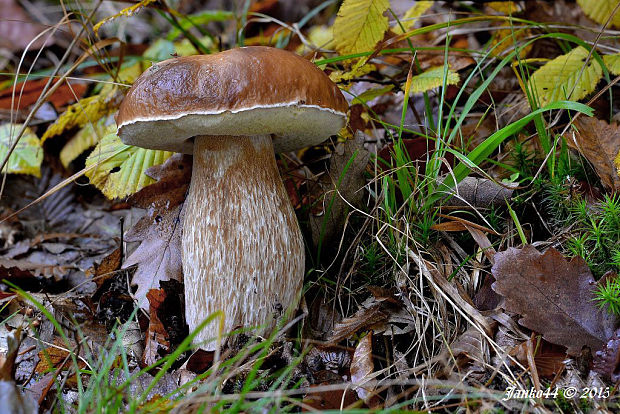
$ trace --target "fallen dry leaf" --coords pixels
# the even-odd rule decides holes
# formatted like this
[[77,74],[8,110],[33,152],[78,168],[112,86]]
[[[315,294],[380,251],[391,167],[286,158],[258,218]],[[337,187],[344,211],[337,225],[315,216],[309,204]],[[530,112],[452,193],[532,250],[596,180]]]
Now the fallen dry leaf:
[[363,146],[363,134],[357,133],[355,139],[338,144],[330,160],[329,174],[325,175],[325,188],[331,189],[326,191],[323,199],[318,202],[323,204],[323,212],[319,214],[311,214],[310,221],[313,243],[318,246],[320,240],[324,241],[322,247],[325,252],[329,251],[331,245],[337,245],[350,208],[349,204],[359,207],[364,195],[363,189],[366,183],[364,173],[369,160],[370,154]]
[[21,341],[21,329],[17,329],[9,333],[6,338],[8,347],[8,351],[5,357],[0,357],[0,411],[10,413],[34,414],[38,412],[38,406],[31,396],[25,395],[20,390],[15,383],[15,363]]
[[612,337],[608,340],[603,349],[595,353],[593,363],[593,370],[615,383],[617,383],[620,379],[620,328],[614,332]]
[[304,406],[302,411],[306,412],[311,411],[337,410],[344,409],[351,406],[356,403],[357,399],[354,392],[350,388],[318,391],[312,389],[325,385],[331,385],[329,384],[319,384],[317,385],[312,385],[309,392],[306,395],[304,399]]
[[[0,109],[24,109],[35,103],[40,97],[44,87],[48,83],[47,79],[38,79],[18,83],[15,87],[11,87],[4,90],[0,91]],[[56,108],[60,108],[77,101],[84,95],[88,88],[87,82],[71,82],[71,84],[64,83],[55,90],[48,99]],[[13,100],[13,89],[15,89],[15,97]]]
[[167,332],[163,324],[158,315],[159,310],[166,298],[166,292],[162,289],[150,289],[146,296],[149,302],[149,323],[148,330],[146,334],[144,351],[142,358],[142,362],[144,366],[150,366],[162,357],[162,352],[167,353],[170,349],[170,343]]
[[604,186],[611,191],[620,191],[620,176],[617,168],[613,162],[620,152],[620,126],[615,123],[609,124],[605,121],[590,117],[578,117],[575,122],[578,132],[574,134],[574,138],[570,136],[566,138],[567,144],[572,148],[577,150],[586,158],[590,161],[600,178]]
[[495,291],[505,297],[506,310],[521,315],[520,324],[541,334],[549,342],[567,347],[567,353],[572,356],[580,355],[583,346],[588,346],[592,352],[601,349],[612,334],[615,326],[615,318],[598,308],[593,300],[593,289],[596,285],[591,272],[584,260],[578,256],[568,261],[555,248],[550,248],[544,253],[539,253],[533,246],[529,245],[522,249],[510,248],[495,255],[495,263],[491,271],[496,280],[492,287]]
[[[36,36],[46,28],[44,25],[33,22],[29,16],[20,6],[16,0],[0,0],[0,20],[2,23],[0,26],[0,48],[4,48],[13,51],[23,50]],[[30,45],[30,50],[35,50],[43,46],[48,36],[44,35]]]
[[[329,344],[335,344],[359,331],[372,329],[374,330],[385,331],[386,324],[388,324],[393,317],[398,322],[405,322],[406,315],[402,313],[403,304],[399,299],[392,296],[379,298],[373,297],[364,302],[360,308],[353,316],[346,318],[335,324],[331,333],[325,341]],[[400,330],[395,326],[395,334],[400,333],[405,333],[409,330]]]
[[149,168],[146,173],[159,181],[146,187],[130,197],[129,202],[139,207],[148,209],[148,213],[125,235],[127,241],[141,241],[140,246],[129,256],[122,268],[138,265],[131,282],[139,288],[134,294],[141,308],[148,309],[147,293],[151,288],[160,289],[159,282],[169,280],[183,281],[181,250],[182,206],[191,176],[191,157],[176,153],[163,164]]
[[[536,343],[534,349],[535,349],[534,362],[539,376],[551,380],[564,368],[567,357],[566,353],[563,347],[549,343],[543,340],[539,343]],[[510,350],[510,355],[514,356],[524,366],[528,366],[527,348],[529,347],[526,340]]]
[[376,382],[371,378],[374,371],[374,365],[372,357],[372,330],[365,337],[360,340],[354,352],[350,368],[351,376],[351,381],[357,394],[360,398],[365,400],[371,396],[376,387]]
[[142,218],[125,236],[126,241],[141,241],[140,245],[127,259],[122,268],[126,268],[137,265],[137,269],[134,274],[131,285],[137,285],[137,290],[133,295],[137,300],[141,308],[148,309],[147,292],[151,289],[158,289],[160,281],[172,280],[183,281],[181,253],[181,206],[177,206],[173,210],[164,212],[163,215],[147,216]]

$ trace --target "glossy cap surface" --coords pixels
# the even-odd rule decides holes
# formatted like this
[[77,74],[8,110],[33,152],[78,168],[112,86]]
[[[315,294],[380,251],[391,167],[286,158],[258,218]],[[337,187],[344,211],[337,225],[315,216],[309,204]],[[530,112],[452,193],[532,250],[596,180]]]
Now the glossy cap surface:
[[117,118],[118,133],[124,143],[142,147],[192,153],[193,147],[192,137],[200,135],[259,135],[272,134],[275,151],[282,152],[316,144],[337,133],[345,124],[348,105],[339,89],[316,65],[293,53],[279,49],[258,46],[233,49],[215,54],[174,58],[155,64],[138,78],[122,102]]

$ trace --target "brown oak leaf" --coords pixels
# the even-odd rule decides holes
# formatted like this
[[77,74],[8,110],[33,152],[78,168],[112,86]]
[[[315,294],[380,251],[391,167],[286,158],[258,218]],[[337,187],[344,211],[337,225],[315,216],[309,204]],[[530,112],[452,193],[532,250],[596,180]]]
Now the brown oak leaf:
[[146,173],[159,181],[148,186],[132,196],[129,200],[133,205],[148,209],[147,214],[124,236],[127,241],[141,241],[140,246],[129,256],[122,268],[138,265],[131,282],[138,287],[134,295],[142,309],[148,309],[147,293],[151,288],[158,289],[160,281],[171,280],[183,281],[181,245],[182,211],[183,202],[191,176],[191,157],[175,154],[162,165],[149,168]]
[[617,123],[609,124],[605,121],[594,118],[579,117],[574,121],[578,131],[573,137],[567,137],[566,142],[572,148],[577,150],[592,163],[604,186],[611,191],[620,191],[620,176],[617,168],[614,163],[614,160],[618,155],[620,151],[620,127]]
[[521,249],[510,248],[495,255],[495,263],[491,271],[496,280],[492,288],[506,298],[505,309],[521,315],[520,324],[543,335],[543,338],[552,343],[567,347],[567,353],[572,356],[579,355],[583,347],[587,345],[593,353],[602,348],[613,332],[616,318],[598,308],[593,300],[593,288],[597,285],[584,259],[577,257],[568,260],[554,248],[550,248],[544,253],[538,252],[535,247],[528,245]]

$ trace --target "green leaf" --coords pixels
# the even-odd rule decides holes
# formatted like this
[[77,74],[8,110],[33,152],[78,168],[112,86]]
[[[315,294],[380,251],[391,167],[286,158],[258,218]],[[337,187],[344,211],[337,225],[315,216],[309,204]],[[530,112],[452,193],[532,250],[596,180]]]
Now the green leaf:
[[584,68],[585,63],[589,53],[584,47],[579,46],[566,54],[558,57],[548,62],[534,73],[528,81],[528,88],[538,100],[538,105],[542,107],[552,102],[566,100],[578,101],[593,91],[602,76],[602,66],[592,58]]
[[[178,18],[179,24],[183,30],[188,30],[195,26],[202,26],[212,22],[220,22],[234,19],[234,14],[229,11],[211,10],[207,10],[195,14]],[[166,36],[166,40],[174,40],[183,32],[178,28],[172,28]]]
[[92,184],[102,191],[105,196],[111,199],[124,197],[132,194],[155,181],[144,173],[149,167],[161,164],[173,154],[172,152],[146,149],[123,144],[114,132],[105,136],[89,156],[86,161],[86,169],[101,161],[99,166],[86,172]]
[[612,55],[607,55],[603,56],[603,60],[606,66],[610,73],[616,76],[620,75],[620,54],[614,54]]
[[[40,177],[40,168],[43,158],[43,153],[40,140],[30,128],[26,128],[24,133],[16,146],[3,170],[4,173],[27,174]],[[22,129],[22,124],[5,124],[0,126],[0,160],[3,160],[7,156],[17,134]]]
[[394,85],[388,85],[388,86],[381,88],[368,89],[356,97],[351,101],[351,105],[358,104],[363,104],[379,96],[381,96],[391,91],[394,87]]
[[[411,82],[410,93],[422,93],[441,86],[444,84],[444,74],[445,70],[443,66],[436,67],[433,67],[418,75],[412,77]],[[446,85],[454,85],[458,83],[460,79],[459,78],[459,74],[448,68],[446,76]]]
[[345,54],[372,51],[377,43],[383,39],[384,34],[388,28],[388,20],[384,13],[389,7],[389,0],[344,0],[338,12],[333,28],[335,47],[341,54]]
[[[600,24],[605,24],[609,18],[614,9],[618,5],[618,0],[577,0],[577,2],[581,7],[584,13],[594,21]],[[620,27],[620,11],[613,16],[610,25],[612,27]]]
[[116,132],[116,126],[112,117],[105,117],[92,124],[88,124],[84,127],[72,138],[64,146],[60,153],[60,158],[61,162],[65,168],[68,168],[69,164],[88,149],[96,145],[103,136]]

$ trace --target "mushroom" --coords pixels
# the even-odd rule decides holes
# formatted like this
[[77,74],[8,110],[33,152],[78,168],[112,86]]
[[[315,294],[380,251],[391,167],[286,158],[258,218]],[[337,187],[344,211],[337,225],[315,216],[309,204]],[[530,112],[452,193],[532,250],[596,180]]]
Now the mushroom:
[[[118,134],[125,144],[193,154],[192,178],[184,207],[182,250],[185,292],[185,316],[192,331],[214,312],[220,310],[224,313],[224,333],[238,327],[260,327],[258,334],[272,332],[281,313],[296,306],[301,295],[305,259],[303,238],[276,164],[274,152],[285,152],[316,144],[335,134],[345,125],[348,105],[338,87],[314,64],[293,53],[269,47],[243,47],[215,54],[174,58],[153,65],[137,79],[122,102],[117,118]],[[194,341],[209,351],[216,348],[213,339],[218,336],[219,324],[210,323],[195,337]]]

